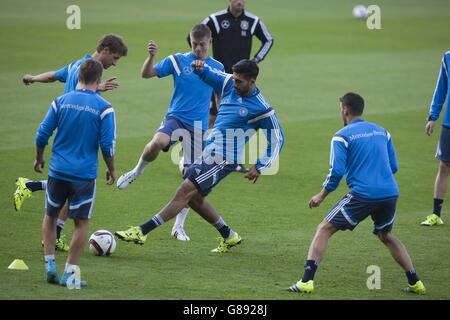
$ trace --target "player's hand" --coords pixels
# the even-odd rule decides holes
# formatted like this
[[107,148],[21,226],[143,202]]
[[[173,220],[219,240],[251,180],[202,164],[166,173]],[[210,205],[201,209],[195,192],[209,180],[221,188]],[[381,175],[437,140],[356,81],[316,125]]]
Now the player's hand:
[[34,162],[34,170],[35,172],[42,173],[43,171],[44,166],[45,162],[43,159],[36,159]]
[[319,207],[322,202],[323,201],[325,197],[323,196],[322,192],[312,197],[309,202],[309,208]]
[[151,41],[147,44],[147,49],[149,53],[150,56],[153,57],[157,54],[158,48],[157,44],[153,40],[149,40]]
[[25,85],[29,85],[33,83],[34,83],[34,77],[31,75],[29,74],[27,74],[23,76],[22,81]]
[[103,92],[111,90],[113,90],[119,87],[119,84],[113,81],[117,79],[117,77],[114,77],[109,79],[99,84],[98,89],[98,91]]
[[433,132],[435,121],[429,120],[431,121],[428,121],[425,127],[425,131],[429,137]]
[[255,166],[252,166],[250,170],[248,171],[244,177],[245,178],[246,178],[254,183],[256,183],[256,182],[259,177],[261,173],[257,170]]
[[115,180],[116,180],[116,176],[115,171],[109,171],[107,168],[106,173],[106,175],[107,185],[111,185],[114,184]]
[[201,70],[204,66],[204,61],[198,60],[196,60],[192,62],[192,67],[197,70]]

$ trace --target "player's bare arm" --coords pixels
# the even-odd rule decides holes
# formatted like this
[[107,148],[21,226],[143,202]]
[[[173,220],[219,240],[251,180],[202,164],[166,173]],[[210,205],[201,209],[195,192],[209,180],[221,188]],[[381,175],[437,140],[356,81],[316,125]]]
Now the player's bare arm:
[[106,171],[106,175],[107,185],[113,185],[116,180],[115,165],[114,160],[114,156],[112,157],[103,157],[106,165],[107,167]]
[[36,157],[34,163],[34,171],[42,174],[45,161],[44,160],[44,148],[36,147]]
[[320,206],[320,205],[329,193],[329,191],[324,188],[320,192],[312,197],[309,202],[309,206],[312,210],[312,208]]
[[197,70],[201,70],[204,66],[204,61],[198,60],[192,62],[192,66]]
[[144,62],[143,66],[141,70],[141,76],[144,78],[149,78],[157,76],[157,72],[156,71],[153,67],[154,61],[154,57],[156,56],[158,49],[157,43],[155,41],[151,40],[150,41],[147,45],[147,48],[149,55]]
[[251,181],[253,181],[253,183],[256,183],[261,173],[257,170],[255,165],[254,164],[246,174],[244,177]]
[[433,132],[435,123],[436,122],[431,120],[429,121],[428,121],[425,127],[425,131],[429,137]]
[[35,82],[48,83],[56,81],[55,71],[50,71],[40,74],[36,75],[26,74],[23,76],[22,81],[25,85],[29,85]]
[[117,77],[113,77],[106,80],[99,84],[98,89],[98,91],[103,92],[113,90],[119,87],[119,84],[116,82],[114,81],[118,78]]

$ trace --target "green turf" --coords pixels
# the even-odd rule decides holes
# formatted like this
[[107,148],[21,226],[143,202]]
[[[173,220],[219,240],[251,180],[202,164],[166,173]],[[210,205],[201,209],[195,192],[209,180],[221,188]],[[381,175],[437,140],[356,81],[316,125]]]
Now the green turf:
[[[274,5],[270,0],[247,1],[248,9],[262,17],[276,41],[266,61],[261,64],[259,87],[276,109],[285,133],[285,146],[282,152],[279,175],[261,178],[255,186],[234,173],[217,187],[209,198],[230,225],[243,236],[243,244],[224,256],[208,253],[216,244],[217,232],[193,212],[187,219],[186,230],[193,240],[188,244],[170,239],[171,222],[152,233],[143,248],[120,242],[114,255],[108,258],[91,257],[86,250],[80,262],[83,277],[91,284],[87,289],[73,291],[45,284],[40,231],[44,201],[43,193],[38,193],[25,203],[20,213],[14,212],[11,199],[16,176],[40,179],[46,177],[32,172],[35,131],[53,98],[62,93],[63,84],[22,86],[20,78],[25,72],[34,74],[57,68],[93,51],[100,35],[111,32],[123,35],[129,47],[129,56],[120,61],[117,67],[106,71],[104,77],[117,76],[122,87],[103,96],[114,104],[118,119],[117,169],[118,174],[134,166],[142,149],[163,118],[172,93],[172,80],[141,80],[139,70],[146,55],[145,44],[152,38],[160,45],[158,58],[177,52],[188,51],[185,38],[190,27],[210,13],[222,9],[226,2],[204,0],[140,1],[78,1],[82,11],[82,30],[70,31],[65,28],[66,8],[72,1],[9,1],[3,1],[0,16],[0,109],[0,169],[3,174],[0,186],[0,299],[364,299],[450,299],[450,235],[449,205],[444,203],[443,216],[446,225],[435,228],[423,228],[418,224],[431,211],[434,180],[437,168],[434,153],[439,131],[430,138],[424,134],[424,126],[442,55],[450,46],[450,5],[449,1],[378,1],[382,14],[382,30],[369,31],[363,22],[351,18],[352,1],[329,1],[283,0]],[[371,221],[364,221],[355,232],[338,234],[331,240],[327,254],[316,276],[316,292],[310,296],[290,294],[283,290],[299,278],[314,229],[332,205],[346,192],[345,183],[318,208],[312,211],[306,207],[310,197],[319,191],[328,169],[329,139],[340,127],[338,97],[350,89],[359,92],[366,98],[366,119],[380,123],[391,132],[398,154],[400,170],[397,176],[401,194],[394,231],[408,248],[418,272],[427,286],[428,294],[421,298],[400,292],[406,284],[404,274],[371,232]],[[143,222],[152,216],[170,199],[180,181],[177,167],[163,154],[130,189],[123,191],[104,185],[104,164],[101,165],[94,214],[89,231],[107,229],[112,231]],[[368,265],[377,265],[381,267],[382,290],[367,290]],[[14,258],[25,259],[30,271],[11,271],[6,268]],[[61,273],[66,254],[57,253],[57,264]],[[70,235],[73,227],[69,224],[65,231]]]

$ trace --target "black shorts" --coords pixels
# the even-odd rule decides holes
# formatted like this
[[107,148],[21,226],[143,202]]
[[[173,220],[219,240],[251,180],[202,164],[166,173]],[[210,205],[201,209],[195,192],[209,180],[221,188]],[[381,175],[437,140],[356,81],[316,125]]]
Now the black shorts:
[[442,129],[439,141],[437,148],[435,157],[439,160],[445,162],[450,162],[450,127],[443,126]]
[[391,232],[395,218],[397,197],[395,197],[377,200],[367,200],[356,197],[350,193],[348,193],[327,213],[326,220],[328,221],[339,230],[352,230],[362,221],[370,215],[374,223],[373,233],[377,234],[380,232],[386,233]]
[[49,216],[57,216],[67,199],[69,205],[68,216],[72,219],[91,219],[94,204],[96,184],[95,179],[91,180],[76,182],[71,182],[50,177],[49,177],[47,182],[46,195],[46,214]]
[[231,173],[235,171],[237,164],[231,164],[224,160],[221,162],[211,162],[199,161],[189,166],[187,170],[184,175],[185,180],[187,178],[192,181],[202,196],[207,196],[218,183],[227,176]]

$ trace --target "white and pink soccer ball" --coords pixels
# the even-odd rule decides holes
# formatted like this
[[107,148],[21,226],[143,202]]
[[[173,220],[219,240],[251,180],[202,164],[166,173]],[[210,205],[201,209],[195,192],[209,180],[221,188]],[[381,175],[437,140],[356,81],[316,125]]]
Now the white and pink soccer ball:
[[115,251],[116,247],[116,241],[112,233],[106,230],[98,230],[91,235],[89,239],[89,251],[93,254],[97,256],[109,256]]
[[357,19],[363,19],[367,18],[368,12],[368,8],[363,5],[358,5],[354,7],[352,11],[353,16]]

